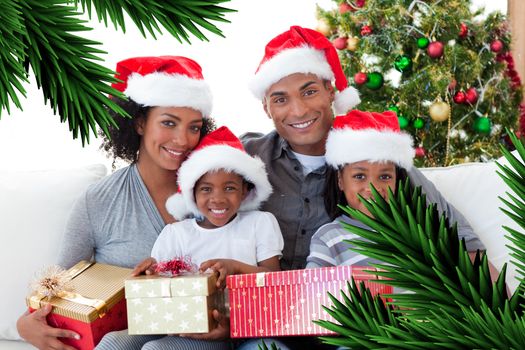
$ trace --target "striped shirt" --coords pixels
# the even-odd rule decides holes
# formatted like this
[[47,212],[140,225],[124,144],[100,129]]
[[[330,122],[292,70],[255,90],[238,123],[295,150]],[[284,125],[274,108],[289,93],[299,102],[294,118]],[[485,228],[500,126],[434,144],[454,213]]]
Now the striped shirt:
[[349,249],[353,246],[345,240],[364,239],[359,236],[343,228],[340,222],[342,222],[364,228],[370,228],[361,222],[343,215],[341,215],[332,222],[321,226],[313,236],[310,245],[310,253],[307,259],[307,268],[312,268],[345,265],[350,265],[363,266],[372,263],[380,263],[379,260],[366,257],[365,255],[359,254]]
[[[369,258],[352,250],[348,249],[354,247],[345,240],[359,239],[364,240],[363,238],[343,228],[341,222],[367,229],[371,229],[369,227],[357,220],[350,218],[345,215],[341,215],[333,221],[320,227],[312,237],[310,244],[310,253],[307,259],[307,263],[306,268],[327,267],[327,266],[350,265],[363,266],[372,263],[385,263],[376,259]],[[484,250],[485,248],[477,236],[470,230],[458,230],[458,239],[465,239],[466,247],[468,251]]]

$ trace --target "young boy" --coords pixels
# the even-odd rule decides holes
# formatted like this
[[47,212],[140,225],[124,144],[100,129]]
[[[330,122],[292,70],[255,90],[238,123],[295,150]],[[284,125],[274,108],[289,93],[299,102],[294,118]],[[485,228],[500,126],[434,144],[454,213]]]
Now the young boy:
[[[218,286],[224,287],[226,275],[279,270],[279,260],[283,246],[283,240],[277,221],[272,214],[256,210],[263,201],[267,199],[271,192],[271,186],[267,178],[264,164],[260,159],[249,156],[244,150],[239,140],[225,127],[221,127],[203,138],[201,142],[181,166],[178,174],[179,192],[167,200],[167,209],[179,222],[167,225],[160,234],[152,250],[152,257],[158,261],[171,259],[175,257],[187,256],[204,271],[209,268],[219,273]],[[188,214],[194,217],[182,221]]]

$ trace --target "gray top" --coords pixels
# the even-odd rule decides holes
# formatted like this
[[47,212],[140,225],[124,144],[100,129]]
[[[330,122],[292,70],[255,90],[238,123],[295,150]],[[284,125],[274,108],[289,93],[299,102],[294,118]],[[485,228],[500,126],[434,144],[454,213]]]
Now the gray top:
[[[310,250],[310,254],[307,259],[307,268],[311,268],[344,265],[364,266],[373,263],[382,263],[381,261],[358,253],[348,248],[354,247],[345,240],[352,240],[356,239],[365,240],[356,234],[343,228],[341,224],[342,222],[366,229],[370,229],[368,226],[359,221],[344,215],[343,214],[330,223],[323,225],[313,236],[311,240]],[[458,232],[459,239],[465,238],[465,242],[468,250],[483,249],[477,237],[473,235],[464,235],[469,232],[464,230]]]
[[[318,228],[331,221],[325,209],[324,202],[324,184],[327,165],[323,166],[305,176],[302,171],[302,166],[293,154],[287,142],[278,135],[275,130],[265,135],[251,133],[243,135],[242,140],[246,150],[249,154],[259,156],[265,164],[269,176],[269,180],[273,187],[273,192],[267,202],[262,205],[262,210],[271,212],[275,215],[280,225],[284,240],[283,256],[281,260],[281,268],[284,270],[305,268],[311,238]],[[438,210],[446,213],[451,222],[458,222],[458,229],[470,244],[467,249],[485,249],[464,217],[442,197],[433,184],[417,169],[413,168],[409,173],[410,181],[416,186],[422,186],[423,191],[427,194],[427,201],[437,203]]]
[[90,186],[74,205],[67,224],[58,262],[63,267],[68,268],[81,260],[89,260],[93,259],[98,262],[131,268],[145,258],[149,256],[154,243],[165,224],[140,176],[136,165],[131,165],[117,171],[111,175]]

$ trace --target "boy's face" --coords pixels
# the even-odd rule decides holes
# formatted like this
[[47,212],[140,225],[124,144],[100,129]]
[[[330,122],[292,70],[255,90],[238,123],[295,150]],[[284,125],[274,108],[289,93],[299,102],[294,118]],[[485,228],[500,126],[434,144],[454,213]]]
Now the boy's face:
[[199,210],[204,216],[204,221],[198,224],[205,228],[215,228],[224,226],[234,218],[242,202],[248,193],[247,184],[240,175],[220,169],[217,171],[208,172],[201,177],[197,182],[194,189],[196,205]]
[[263,100],[263,106],[266,113],[273,120],[277,133],[286,140],[294,151],[306,155],[325,155],[325,142],[333,121],[332,103],[334,99],[334,90],[329,81],[323,80],[313,74],[294,73],[279,80],[268,89]]
[[383,198],[387,199],[388,191],[389,186],[394,192],[396,185],[396,171],[395,164],[391,162],[381,163],[372,163],[368,161],[361,161],[345,165],[338,173],[338,183],[339,187],[344,193],[349,206],[365,213],[366,215],[371,216],[370,212],[366,208],[361,202],[358,197],[359,194],[366,199],[372,198],[372,193],[370,187],[371,182]]

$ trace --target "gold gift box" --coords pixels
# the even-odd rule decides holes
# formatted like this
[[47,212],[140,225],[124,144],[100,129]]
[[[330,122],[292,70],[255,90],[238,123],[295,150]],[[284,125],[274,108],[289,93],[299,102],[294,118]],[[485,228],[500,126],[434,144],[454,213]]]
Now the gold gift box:
[[30,295],[26,298],[27,305],[33,309],[38,309],[48,303],[52,305],[54,314],[89,323],[99,318],[104,316],[107,311],[124,298],[124,280],[130,276],[132,270],[120,267],[98,263],[92,263],[85,261],[81,261],[70,269],[67,272],[71,279],[71,284],[73,288],[72,293],[66,293],[61,297],[52,297],[48,300],[42,296],[34,294]]

